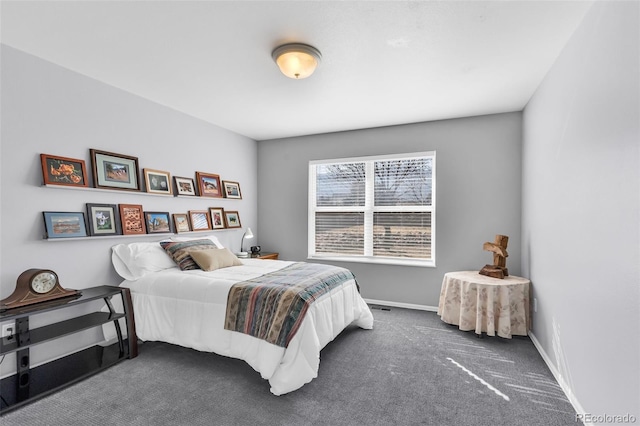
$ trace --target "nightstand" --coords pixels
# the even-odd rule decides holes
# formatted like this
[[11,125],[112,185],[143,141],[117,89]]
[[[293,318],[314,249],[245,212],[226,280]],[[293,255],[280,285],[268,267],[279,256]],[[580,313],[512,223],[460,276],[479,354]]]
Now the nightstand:
[[262,252],[254,254],[252,253],[250,254],[250,258],[254,258],[268,260],[278,260],[279,253],[271,252]]

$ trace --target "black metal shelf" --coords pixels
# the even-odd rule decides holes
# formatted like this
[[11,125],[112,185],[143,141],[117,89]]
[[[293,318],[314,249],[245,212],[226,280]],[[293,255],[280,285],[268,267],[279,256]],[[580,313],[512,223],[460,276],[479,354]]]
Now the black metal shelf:
[[73,296],[16,308],[10,309],[0,312],[0,322],[9,321],[28,316],[52,311],[62,309],[96,300],[102,299],[121,294],[122,288],[111,286],[99,286],[80,290],[81,296]]
[[13,352],[71,334],[105,324],[109,322],[115,321],[126,316],[124,313],[119,313],[113,314],[106,312],[96,312],[77,317],[57,323],[30,330],[30,342],[25,342],[19,346],[17,337],[4,337],[0,343],[0,355],[8,354]]
[[0,393],[3,397],[0,408],[0,415],[42,398],[102,371],[125,359],[119,356],[119,347],[117,343],[106,347],[94,346],[31,369],[30,385],[30,398],[19,402],[15,390],[18,386],[18,376],[14,375],[0,381]]
[[[16,331],[11,338],[5,337],[0,340],[0,356],[16,352],[16,374],[1,380],[0,385],[1,400],[0,415],[6,412],[49,394],[109,367],[127,358],[137,357],[137,343],[130,291],[126,288],[107,286],[100,286],[81,290],[81,295],[7,310],[0,313],[0,322],[15,321]],[[33,346],[49,341],[96,327],[113,322],[119,342],[107,347],[97,345],[31,369],[30,364],[30,351]],[[29,330],[29,320],[31,316],[62,309],[68,308],[103,299],[110,311],[96,311]],[[122,297],[123,313],[115,312],[110,300],[114,296]],[[125,318],[128,336],[124,339],[119,320]]]

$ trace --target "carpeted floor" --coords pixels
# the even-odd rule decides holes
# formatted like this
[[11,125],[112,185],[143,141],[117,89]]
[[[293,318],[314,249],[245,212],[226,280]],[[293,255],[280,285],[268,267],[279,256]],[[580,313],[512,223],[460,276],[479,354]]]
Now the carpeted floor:
[[78,384],[2,416],[0,424],[17,426],[90,425],[384,425],[528,425],[576,425],[575,412],[529,339],[525,337],[516,337],[510,340],[494,337],[477,338],[474,334],[443,323],[435,313],[394,308],[389,310],[373,307],[375,322],[373,331],[350,327],[322,351],[319,377],[297,391],[278,397],[270,393],[268,383],[245,362],[157,342],[140,344],[140,354]]

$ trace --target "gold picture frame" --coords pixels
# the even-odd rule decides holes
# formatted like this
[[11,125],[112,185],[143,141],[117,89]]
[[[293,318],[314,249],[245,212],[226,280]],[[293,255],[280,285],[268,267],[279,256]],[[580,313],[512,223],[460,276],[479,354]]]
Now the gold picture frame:
[[154,169],[144,168],[143,171],[146,192],[149,193],[164,195],[173,195],[173,191],[171,183],[171,176],[169,172]]

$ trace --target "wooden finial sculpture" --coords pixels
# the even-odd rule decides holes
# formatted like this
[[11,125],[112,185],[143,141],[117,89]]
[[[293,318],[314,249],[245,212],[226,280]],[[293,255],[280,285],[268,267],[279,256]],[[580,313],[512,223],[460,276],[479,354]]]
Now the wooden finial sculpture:
[[489,251],[493,252],[493,265],[486,265],[480,270],[480,274],[496,278],[503,279],[504,277],[509,275],[506,265],[506,257],[508,257],[507,249],[508,240],[508,236],[502,235],[496,235],[493,243],[487,242],[483,243],[483,250]]

